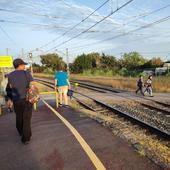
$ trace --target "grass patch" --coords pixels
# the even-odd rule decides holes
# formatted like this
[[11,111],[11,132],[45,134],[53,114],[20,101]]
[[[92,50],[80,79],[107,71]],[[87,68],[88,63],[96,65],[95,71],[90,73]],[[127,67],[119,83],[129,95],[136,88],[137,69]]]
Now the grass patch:
[[36,77],[47,78],[54,78],[54,74],[50,74],[40,73],[34,73],[35,78]]
[[[101,76],[89,76],[75,75],[71,75],[71,78],[75,80],[81,80],[88,81],[93,83],[97,83],[97,84],[109,86],[111,87],[120,89],[124,89],[132,91],[136,90],[137,87],[136,86],[138,78],[126,77],[117,76],[113,77]],[[155,92],[170,92],[170,78],[169,76],[165,76],[163,77],[153,77],[153,88]],[[147,80],[147,77],[144,77],[145,80]]]
[[[99,69],[99,72],[95,72],[97,73],[93,75],[92,76],[91,71],[86,71],[85,74],[78,75],[72,74],[71,74],[70,78],[76,80],[81,80],[88,81],[93,83],[97,83],[97,84],[109,86],[115,88],[128,90],[132,91],[136,90],[137,87],[136,86],[138,78],[130,77],[115,76],[111,76],[111,71],[107,73],[107,77],[105,72],[101,73]],[[170,92],[170,76],[163,76],[159,77],[153,77],[153,88],[155,92]],[[33,75],[36,77],[52,78],[55,76],[52,74],[37,73]],[[148,77],[144,77],[145,82],[147,78]],[[100,72],[100,77],[99,75]],[[101,75],[102,74],[104,75]]]

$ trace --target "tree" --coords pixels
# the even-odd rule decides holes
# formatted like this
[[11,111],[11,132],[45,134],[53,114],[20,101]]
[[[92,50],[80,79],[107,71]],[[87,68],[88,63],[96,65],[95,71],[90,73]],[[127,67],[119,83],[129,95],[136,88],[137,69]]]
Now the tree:
[[160,57],[155,57],[145,63],[143,67],[148,68],[152,68],[161,67],[163,64],[163,62]]
[[113,56],[106,55],[103,53],[101,58],[100,61],[101,68],[112,69],[116,67],[117,67],[117,61],[115,57]]
[[82,73],[84,69],[85,70],[93,68],[92,67],[92,61],[90,57],[85,54],[84,54],[77,56],[77,57],[74,62],[72,66],[72,71],[76,73]]
[[124,54],[122,59],[121,60],[121,65],[122,63],[121,67],[124,67],[128,69],[128,70],[132,70],[137,68],[144,64],[146,61],[138,52],[129,52],[131,53],[126,53]]
[[100,58],[101,58],[99,53],[90,53],[88,54],[84,54],[77,56],[72,66],[71,70],[76,73],[81,73],[85,70],[96,68],[100,66]]
[[91,60],[92,64],[92,68],[98,68],[100,65],[100,61],[101,57],[99,53],[98,53],[92,52],[94,53],[91,53],[87,55]]
[[61,56],[60,58],[59,55],[55,53],[51,54],[47,54],[43,55],[40,56],[42,65],[47,68],[51,68],[53,71],[57,70],[60,66],[60,65],[64,66],[66,65]]
[[39,65],[40,64],[33,63],[32,66],[35,73],[40,73],[44,71],[44,67]]

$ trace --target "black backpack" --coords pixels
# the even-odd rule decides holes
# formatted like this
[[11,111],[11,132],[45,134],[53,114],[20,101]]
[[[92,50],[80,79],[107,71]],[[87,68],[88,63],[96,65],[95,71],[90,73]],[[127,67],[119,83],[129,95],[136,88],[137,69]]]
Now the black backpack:
[[141,87],[143,83],[142,82],[140,78],[137,83],[137,86],[140,87]]

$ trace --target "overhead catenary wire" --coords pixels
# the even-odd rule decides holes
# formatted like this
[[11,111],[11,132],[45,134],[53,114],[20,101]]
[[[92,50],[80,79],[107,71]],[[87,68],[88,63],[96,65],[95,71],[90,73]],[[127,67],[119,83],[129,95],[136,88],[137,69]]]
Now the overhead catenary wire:
[[0,22],[3,23],[11,23],[15,24],[28,25],[34,26],[47,27],[51,27],[61,29],[66,29],[69,27],[65,27],[54,25],[41,24],[37,23],[29,23],[18,21],[12,21],[8,20],[0,19]]
[[128,23],[124,23],[124,25],[126,25],[135,21],[137,21],[137,20],[145,17],[158,12],[165,9],[170,7],[170,4],[166,5],[160,8],[154,10],[146,13],[142,15],[138,15],[140,16],[136,18],[127,22]]
[[162,18],[158,20],[148,24],[146,24],[140,27],[130,31],[120,34],[117,35],[110,38],[109,38],[95,42],[86,44],[81,46],[77,46],[76,48],[82,48],[80,47],[90,46],[96,44],[102,43],[103,42],[108,41],[121,37],[128,35],[134,32],[139,31],[143,29],[148,28],[161,23],[166,21],[170,19],[170,16],[168,16],[163,18]]
[[121,9],[129,4],[133,1],[135,0],[129,0],[129,1],[125,3],[114,11],[109,14],[110,15],[105,16],[105,17],[94,24],[87,29],[83,31],[75,36],[65,41],[50,49],[45,52],[47,52],[52,50],[58,47],[63,45],[64,44],[65,44],[74,39],[85,33],[91,29],[105,20],[115,13],[119,11]]
[[[62,37],[75,28],[85,21],[97,11],[101,8],[107,3],[110,1],[108,0],[106,1],[91,13],[86,17],[78,23],[68,30],[61,35],[62,36],[57,37],[51,41],[50,41],[47,43],[39,47],[38,46],[38,49],[43,48],[54,42],[56,41],[54,40],[57,40]],[[32,52],[36,51],[37,47],[36,49],[31,50],[31,52]]]
[[89,18],[97,11],[102,8],[105,4],[109,2],[109,0],[106,1],[101,5],[97,8],[91,13],[86,17],[72,27],[61,35],[62,36],[59,36],[45,44],[39,47],[39,48],[43,48],[47,46],[57,40],[65,35],[77,27],[84,22]]
[[44,17],[50,19],[58,19],[62,18],[63,19],[67,17],[56,16],[53,16],[45,14],[34,13],[32,12],[27,12],[17,11],[9,9],[0,8],[0,12],[17,13],[15,14],[19,14],[30,15],[41,17]]
[[[136,21],[137,20],[145,17],[151,15],[160,11],[169,7],[170,7],[170,4],[169,4],[167,5],[166,5],[162,7],[149,12],[146,14],[146,13],[142,15],[139,15],[139,17],[132,21]],[[122,25],[125,26],[132,22],[131,20],[130,22],[128,22]],[[73,47],[72,49],[76,48],[83,47],[83,45],[77,47]]]
[[0,29],[6,36],[11,42],[11,43],[16,44],[16,43],[6,31],[0,26]]
[[[130,40],[129,41],[128,45],[131,41],[132,42],[144,40],[148,40],[148,39],[157,37],[157,38],[163,35],[161,34],[157,35],[155,35],[147,36],[143,37]],[[71,48],[70,52],[72,52],[76,50],[76,52],[79,52],[75,49],[79,49],[77,50],[82,51],[82,49],[84,49],[86,47],[90,46],[90,48],[92,43],[89,43],[89,45],[86,44],[81,46],[78,46]],[[94,42],[93,45],[97,45],[100,43],[96,42],[98,43]],[[99,48],[97,47],[99,46],[92,48],[94,49]],[[106,48],[108,45],[109,44],[106,44]],[[166,33],[165,33],[166,35],[168,34]]]

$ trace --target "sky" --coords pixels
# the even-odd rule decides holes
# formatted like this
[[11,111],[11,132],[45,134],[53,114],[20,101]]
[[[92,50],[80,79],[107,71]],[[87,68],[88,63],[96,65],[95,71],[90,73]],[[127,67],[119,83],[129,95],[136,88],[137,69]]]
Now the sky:
[[[68,47],[69,61],[70,62],[74,61],[75,57],[83,53],[98,52],[116,56],[116,57],[120,58],[122,54],[126,52],[136,51],[142,54],[145,58],[160,57],[164,60],[170,60],[170,0],[134,0],[120,9],[118,9],[130,0],[85,0],[23,0],[0,0],[0,55],[6,55],[8,47],[8,54],[15,58],[22,57],[26,60],[28,60],[28,53],[33,52],[33,62],[39,62],[40,58],[39,55],[49,53],[57,52],[66,62],[66,50]],[[102,5],[105,4],[101,8],[91,15],[88,19],[84,20],[91,13]],[[94,25],[95,26],[87,31],[84,31]],[[97,25],[96,23],[103,19],[104,20]],[[104,19],[103,18],[110,14],[108,18]],[[22,48],[24,52],[22,56]]]

